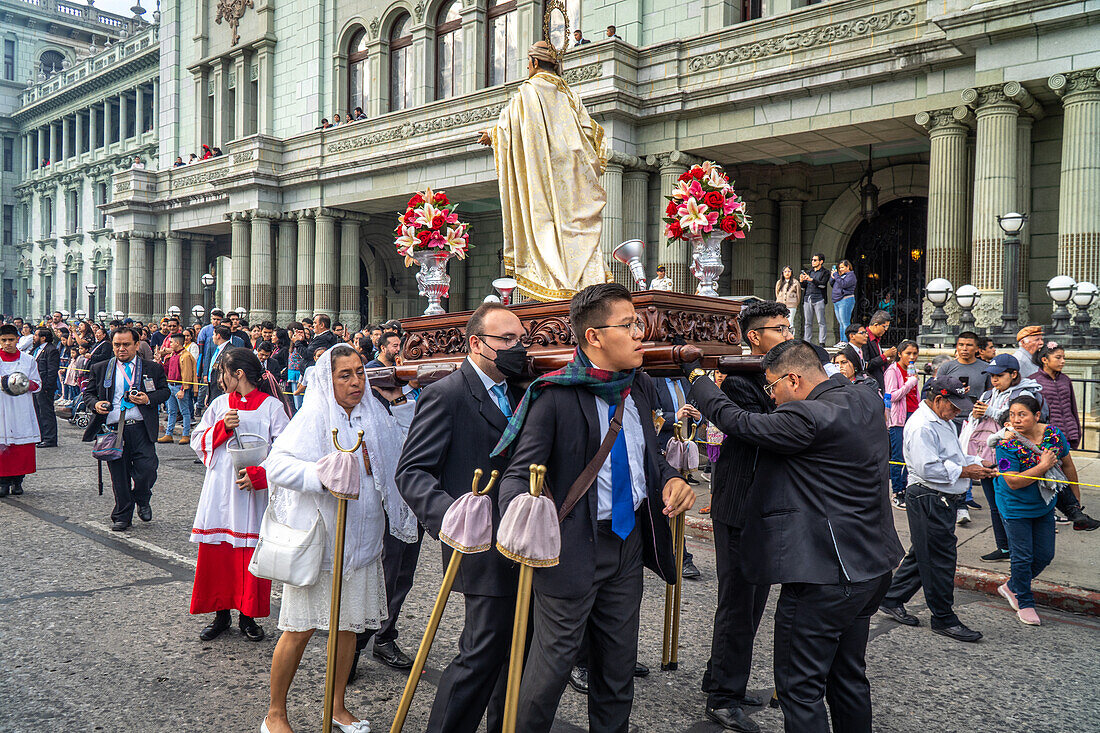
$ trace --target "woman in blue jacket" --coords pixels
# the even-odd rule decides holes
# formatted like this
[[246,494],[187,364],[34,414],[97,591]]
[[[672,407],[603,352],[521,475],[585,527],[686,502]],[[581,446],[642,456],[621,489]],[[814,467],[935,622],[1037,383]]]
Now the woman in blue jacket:
[[832,287],[832,296],[834,311],[838,324],[839,333],[843,336],[851,320],[855,302],[856,277],[853,271],[851,262],[845,259],[840,261],[830,276],[830,283]]

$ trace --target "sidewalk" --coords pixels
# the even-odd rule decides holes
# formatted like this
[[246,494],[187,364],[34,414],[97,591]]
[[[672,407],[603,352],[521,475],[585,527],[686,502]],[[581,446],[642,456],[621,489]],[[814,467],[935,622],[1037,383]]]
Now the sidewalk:
[[[1037,599],[1040,604],[1072,612],[1100,616],[1100,530],[1089,532],[1074,531],[1069,523],[1057,526],[1056,555],[1052,563],[1032,585]],[[955,581],[957,586],[996,595],[996,587],[1007,581],[1009,570],[1008,562],[983,562],[980,557],[995,548],[985,495],[979,490],[974,499],[984,507],[980,510],[970,509],[971,524],[955,528],[958,539],[958,564]],[[699,512],[710,503],[709,483],[705,480],[695,487],[699,498],[686,519],[686,532],[694,538],[711,541],[713,531],[710,517]],[[1081,482],[1100,485],[1100,456],[1078,453],[1074,457]],[[1081,487],[1082,504],[1093,517],[1100,517],[1100,488]],[[893,509],[895,525],[903,546],[908,550],[909,530],[904,511]]]

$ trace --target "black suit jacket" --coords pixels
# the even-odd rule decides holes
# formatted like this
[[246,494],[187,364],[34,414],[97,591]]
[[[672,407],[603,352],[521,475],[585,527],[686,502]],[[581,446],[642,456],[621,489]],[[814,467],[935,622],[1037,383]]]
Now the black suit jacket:
[[[470,492],[474,471],[479,468],[483,471],[481,487],[485,486],[492,470],[506,471],[508,460],[506,455],[490,458],[489,454],[499,440],[507,423],[503,413],[488,393],[472,365],[467,360],[457,371],[422,389],[397,469],[396,482],[399,491],[428,533],[437,539],[445,513],[456,499]],[[472,595],[511,596],[516,592],[518,566],[495,550],[496,531],[500,523],[499,484],[488,495],[492,503],[493,547],[490,551],[468,555],[462,561],[453,589]],[[442,544],[444,565],[448,563],[453,549]],[[523,393],[513,390],[510,396],[513,406],[517,405]]]
[[43,345],[35,357],[40,377],[42,381],[42,388],[39,394],[50,396],[51,404],[53,400],[52,396],[58,385],[60,364],[60,352],[57,346],[51,342]]
[[[82,437],[85,442],[93,441],[105,423],[107,416],[97,413],[94,408],[97,401],[113,401],[114,391],[118,386],[117,379],[109,390],[104,384],[108,368],[115,364],[114,359],[93,364],[90,368],[90,376],[81,396],[93,419]],[[137,405],[150,440],[156,441],[159,431],[159,422],[157,406],[167,401],[170,391],[163,368],[155,362],[141,359],[142,383],[146,376],[152,379],[154,387],[153,391],[147,391],[141,383],[135,384],[134,388],[147,393],[149,398],[149,405]]]
[[[654,406],[663,410],[664,422],[660,431],[657,436],[659,449],[663,450],[667,447],[668,441],[674,437],[674,426],[676,422],[677,407],[670,392],[664,378],[651,378],[650,380],[655,395]],[[685,377],[674,377],[675,381],[679,382],[686,400],[690,390],[690,385]],[[699,422],[697,429],[697,439],[702,441],[705,429],[705,422]]]
[[877,382],[880,391],[884,391],[885,387],[884,378],[884,373],[885,369],[891,362],[883,355],[883,351],[881,347],[881,342],[873,340],[869,338],[867,343],[862,348],[862,353],[865,364],[864,371]]
[[692,386],[691,398],[704,414],[712,415],[728,434],[760,447],[742,538],[743,573],[754,584],[858,582],[878,577],[894,569],[904,554],[895,530],[887,488],[890,450],[882,403],[872,391],[851,384],[841,375],[835,375],[813,389],[806,400],[782,404],[771,414],[752,414],[731,403],[709,379],[698,379]]
[[92,344],[89,354],[89,366],[100,362],[108,360],[113,356],[113,352],[111,344],[105,339]]
[[[513,456],[501,484],[500,501],[506,507],[510,500],[529,490],[529,465],[546,465],[546,486],[557,508],[562,506],[569,488],[598,450],[601,436],[595,400],[589,391],[579,388],[554,386],[547,388],[531,406],[523,428],[513,445]],[[643,531],[643,549],[647,555],[647,565],[667,581],[676,577],[669,520],[663,514],[663,486],[678,474],[662,456],[658,448],[652,418],[656,397],[652,380],[646,374],[638,372],[631,393],[640,415],[645,444],[645,471],[647,482],[647,500],[641,504],[639,530]],[[533,584],[540,592],[554,597],[575,598],[589,591],[594,577],[598,506],[597,491],[593,485],[561,523],[561,552],[559,566],[535,569]]]
[[[722,445],[720,454],[712,473],[712,489],[711,516],[713,520],[733,527],[743,527],[747,502],[755,475],[760,447],[736,437],[727,435]],[[734,404],[751,413],[766,414],[775,410],[774,402],[762,391],[766,382],[763,372],[727,375],[721,386],[722,393]],[[720,420],[708,413],[703,413],[721,432],[726,432],[726,427]]]

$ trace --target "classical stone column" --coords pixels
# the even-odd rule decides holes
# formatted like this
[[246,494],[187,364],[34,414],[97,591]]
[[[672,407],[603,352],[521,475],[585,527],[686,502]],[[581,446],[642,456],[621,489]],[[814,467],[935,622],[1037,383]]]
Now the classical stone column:
[[187,316],[191,305],[184,299],[183,241],[179,234],[174,232],[168,232],[164,240],[165,260],[165,307],[180,307],[183,316]]
[[335,246],[335,217],[332,209],[320,208],[316,216],[316,236],[314,258],[314,308],[316,312],[335,316],[337,312],[337,294],[336,290],[337,274],[337,260]]
[[[797,277],[803,265],[802,217],[803,207],[809,196],[806,192],[796,188],[779,188],[772,191],[771,196],[778,200],[778,225],[777,270],[781,271],[783,267],[789,266]],[[780,273],[776,272],[776,280]]]
[[85,129],[84,112],[80,111],[75,114],[75,136],[74,151],[77,156],[83,153],[84,129]]
[[295,222],[289,215],[283,215],[278,222],[278,232],[276,252],[277,269],[276,312],[276,323],[282,327],[295,318],[296,282],[296,264],[297,234]]
[[655,277],[655,263],[660,245],[647,241],[647,207],[649,171],[644,169],[628,169],[623,172],[622,201],[622,236],[624,240],[639,239],[645,243],[645,253],[643,257],[647,281]]
[[1005,95],[1002,84],[964,90],[963,101],[976,111],[977,127],[971,243],[971,271],[974,285],[983,291],[982,299],[975,311],[978,326],[998,325],[1003,286],[1003,233],[998,225],[996,216],[1019,209],[1017,183],[1018,127],[1019,107]]
[[101,127],[98,123],[97,116],[97,111],[98,103],[89,107],[88,112],[89,144],[89,152],[93,152],[100,147],[99,140],[101,133]]
[[268,211],[254,211],[252,215],[250,265],[250,323],[273,320],[275,314],[274,297],[272,246],[272,219],[278,215]]
[[72,156],[72,142],[68,117],[63,117],[60,122],[62,141],[61,154],[60,158],[64,160]]
[[[689,271],[691,260],[691,246],[686,242],[678,242],[666,245],[662,226],[658,241],[665,254],[657,261],[666,264],[668,277],[672,279],[674,292],[694,293],[697,286]],[[652,155],[647,158],[647,165],[660,167],[661,182],[660,196],[662,202],[664,196],[669,195],[679,176],[685,172],[699,160],[694,157],[680,151],[673,151],[667,154]],[[660,211],[664,211],[663,204]]]
[[202,305],[206,307],[205,303],[204,290],[201,279],[203,274],[207,272],[206,263],[206,242],[192,237],[189,241],[190,260],[189,265],[189,282],[188,291],[190,299],[187,310],[195,305]]
[[[157,237],[151,240],[153,252],[152,310],[152,315],[158,319],[164,315],[169,304],[166,302],[167,280],[167,255],[165,238]],[[171,305],[179,305],[175,303]]]
[[137,233],[132,233],[129,242],[129,264],[128,271],[129,307],[129,315],[135,319],[144,322],[149,321],[151,314],[150,284],[147,280],[147,253],[148,237]]
[[314,309],[314,281],[313,277],[315,249],[315,223],[313,210],[301,210],[296,212],[297,226],[297,264],[296,268],[297,282],[295,308],[295,319],[299,320],[312,316]]
[[124,233],[115,234],[114,259],[114,296],[113,309],[129,314],[129,243],[128,236]]
[[249,285],[250,271],[250,223],[251,213],[246,211],[228,213],[231,223],[231,254],[232,264],[231,309],[236,309],[242,307],[248,310],[250,303],[250,289]]
[[[1094,68],[1051,76],[1047,85],[1061,97],[1064,113],[1060,181],[1058,262],[1056,274],[1073,276],[1076,280],[1100,284],[1100,69]],[[1092,311],[1100,316],[1100,304],[1093,303]]]
[[349,331],[358,330],[361,319],[360,312],[360,269],[359,264],[360,220],[350,216],[342,220],[341,225],[339,267],[339,319]]
[[119,116],[118,120],[119,140],[121,143],[127,139],[127,133],[129,125],[129,111],[127,103],[127,92],[123,92],[119,94]]
[[930,146],[927,239],[926,281],[938,278],[946,278],[956,287],[969,282],[970,263],[967,248],[967,139],[973,115],[967,106],[917,113],[915,121],[929,131]]
[[612,250],[623,241],[623,165],[612,160],[608,162],[600,181],[606,191],[606,204],[603,212],[600,242],[601,260],[604,269],[612,272],[616,282],[633,289],[627,267],[613,260]]

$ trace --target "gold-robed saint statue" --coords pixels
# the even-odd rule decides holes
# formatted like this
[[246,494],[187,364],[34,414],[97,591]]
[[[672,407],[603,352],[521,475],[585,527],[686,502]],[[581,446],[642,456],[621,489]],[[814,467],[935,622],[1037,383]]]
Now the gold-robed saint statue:
[[561,78],[560,55],[547,41],[539,41],[528,50],[528,79],[522,83],[492,129],[482,134],[480,143],[493,146],[503,219],[503,251],[505,271],[516,280],[520,291],[539,301],[567,299],[586,286],[611,280],[599,249],[606,193],[600,182],[608,157],[603,128],[591,118],[581,101]]

